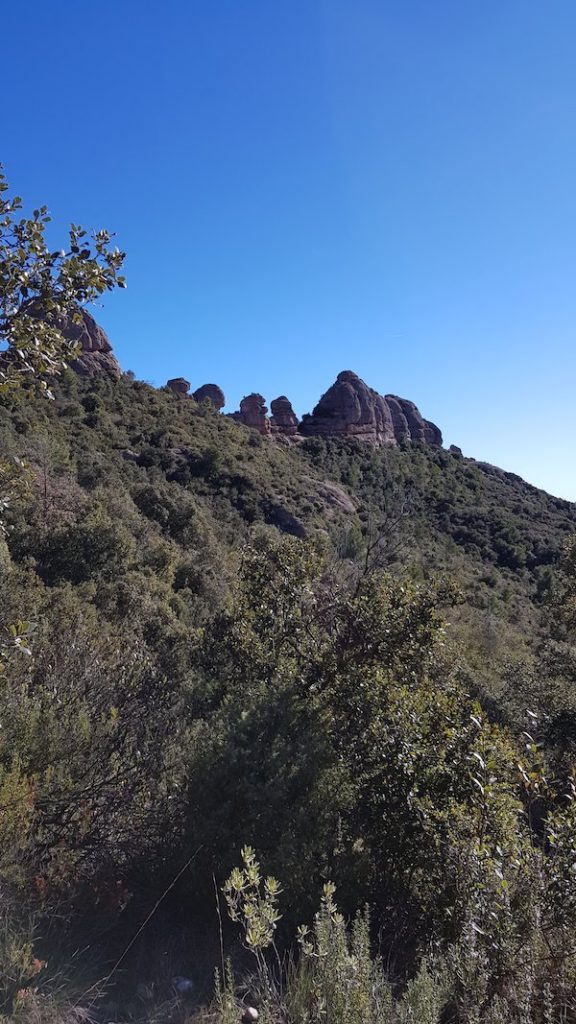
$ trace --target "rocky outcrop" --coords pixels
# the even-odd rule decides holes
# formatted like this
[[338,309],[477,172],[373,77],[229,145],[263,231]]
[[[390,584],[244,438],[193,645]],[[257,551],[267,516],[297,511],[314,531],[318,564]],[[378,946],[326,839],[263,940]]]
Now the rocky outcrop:
[[47,313],[39,299],[32,299],[25,307],[26,314],[55,326],[69,343],[80,348],[77,358],[70,361],[70,367],[83,376],[92,376],[99,373],[110,373],[117,377],[122,376],[122,369],[113,353],[111,344],[105,332],[86,309],[77,306],[75,314],[56,315],[52,312]]
[[374,445],[394,443],[394,427],[391,412],[384,398],[368,386],[352,371],[344,371],[339,374],[335,383],[322,397],[311,415],[304,416],[299,431],[306,436],[344,436],[357,437]]
[[58,321],[58,327],[67,340],[82,347],[77,359],[71,361],[71,367],[82,376],[91,376],[101,373],[109,373],[119,378],[122,373],[121,367],[113,353],[111,344],[105,332],[85,309],[81,309],[79,319],[68,317],[63,318]]
[[195,391],[192,396],[198,403],[208,401],[219,411],[225,406],[225,396],[220,387],[214,384],[204,384]]
[[[312,412],[299,421],[288,398],[282,395],[272,401],[270,418],[263,395],[253,393],[242,398],[239,411],[231,414],[232,418],[263,435],[300,440],[304,437],[354,437],[374,446],[405,444],[442,445],[442,434],[437,426],[423,417],[414,403],[394,395],[380,395],[349,369],[338,374],[336,381],[322,396]],[[120,377],[122,372],[106,333],[86,310],[80,309],[78,318],[68,317],[57,324],[66,339],[80,346],[81,352],[71,365],[81,375],[90,376],[104,372]],[[198,404],[208,400],[218,412],[225,406],[225,397],[221,388],[214,384],[204,384],[189,395],[191,383],[182,376],[167,381],[166,387],[181,397],[192,397]]]
[[[263,396],[255,392],[242,398],[239,411],[231,414],[232,418],[265,436],[272,436],[288,444],[291,438],[299,442],[306,437],[354,437],[374,446],[408,444],[442,446],[442,434],[437,425],[423,418],[414,402],[389,394],[383,396],[371,388],[352,371],[346,370],[338,374],[336,381],[322,396],[312,412],[299,421],[288,398],[282,395],[272,401],[270,418]],[[106,333],[85,309],[78,309],[78,315],[58,319],[57,325],[66,339],[80,347],[78,357],[70,363],[72,368],[85,377],[107,372],[119,378],[122,372]],[[191,383],[182,376],[167,381],[166,387],[178,396],[191,397],[198,403],[209,401],[218,412],[225,407],[225,395],[217,384],[204,384],[189,395]],[[41,311],[35,312],[35,303],[30,302],[27,312],[41,318]],[[452,445],[450,451],[459,454],[459,449]]]
[[189,381],[182,377],[170,379],[167,382],[166,387],[178,395],[183,396],[187,396],[191,385]]
[[393,426],[393,441],[397,443],[402,443],[410,440],[410,430],[408,422],[401,405],[395,396],[388,395],[385,400],[390,410]]
[[[336,381],[322,396],[312,412],[299,421],[288,398],[282,395],[272,401],[270,418],[263,395],[253,393],[242,398],[239,411],[231,414],[232,418],[264,436],[272,436],[285,443],[313,436],[326,437],[355,437],[373,446],[412,444],[442,446],[442,434],[437,425],[423,418],[414,402],[389,394],[383,396],[371,388],[352,371],[346,370],[338,374]],[[86,309],[80,309],[77,319],[71,316],[59,321],[58,326],[67,340],[79,345],[80,353],[71,365],[80,375],[90,376],[105,372],[120,378],[122,371],[106,334]],[[209,401],[218,412],[225,407],[225,395],[217,384],[203,384],[190,395],[190,382],[182,376],[167,381],[166,387],[180,397],[191,397],[198,403]],[[34,315],[34,307],[31,303],[30,310]],[[450,451],[459,452],[453,445]]]
[[208,400],[219,411],[225,404],[225,397],[223,392],[217,385],[211,384],[205,384],[200,387],[190,396],[189,392],[191,385],[189,381],[182,377],[178,377],[167,381],[166,387],[175,393],[181,396],[191,397],[199,403]]
[[439,427],[431,421],[424,420],[425,428],[425,434],[424,439],[427,444],[437,447],[442,447],[443,439],[442,433]]
[[232,414],[232,418],[257,431],[264,436],[269,435],[271,431],[270,421],[267,414],[268,410],[263,396],[257,393],[252,393],[242,399],[239,411]]
[[312,478],[308,478],[311,486],[311,492],[315,497],[319,497],[322,501],[324,505],[324,515],[328,518],[334,518],[334,513],[342,513],[353,514],[356,510],[356,506],[350,496],[342,486],[328,480],[321,482],[316,481]]
[[424,421],[419,411],[413,402],[394,396],[389,396],[394,398],[398,403],[406,420],[408,431],[406,439],[416,443],[424,443],[424,436],[425,432]]
[[407,434],[402,438],[413,443],[428,444],[434,446],[442,446],[442,435],[440,429],[432,422],[424,419],[413,402],[394,396],[386,395],[386,400],[390,406],[393,401],[399,405],[407,425]]
[[280,396],[271,402],[271,415],[270,420],[272,432],[278,434],[289,436],[294,436],[298,431],[299,422],[290,402],[286,396]]
[[436,426],[423,418],[414,403],[391,395],[381,396],[351,371],[342,371],[332,386],[322,397],[312,413],[305,416],[300,426],[300,432],[306,436],[318,436],[329,437],[336,436],[357,437],[374,446],[403,443],[442,445],[442,434]]

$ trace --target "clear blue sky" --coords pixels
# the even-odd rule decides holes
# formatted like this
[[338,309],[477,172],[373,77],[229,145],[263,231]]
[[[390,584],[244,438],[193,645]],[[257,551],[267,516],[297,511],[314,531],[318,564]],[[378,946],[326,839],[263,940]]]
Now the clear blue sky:
[[576,500],[575,444],[576,308],[576,5],[573,0],[199,0],[31,1],[2,9],[2,159],[14,187],[33,205],[48,202],[58,229],[72,219],[88,227],[112,227],[127,254],[128,290],[108,298],[98,314],[124,367],[157,385],[176,375],[222,385],[232,410],[246,392],[259,390],[269,399],[286,392],[299,413],[309,411],[340,369],[352,368],[376,389],[411,398],[465,453],[509,468],[556,494]]

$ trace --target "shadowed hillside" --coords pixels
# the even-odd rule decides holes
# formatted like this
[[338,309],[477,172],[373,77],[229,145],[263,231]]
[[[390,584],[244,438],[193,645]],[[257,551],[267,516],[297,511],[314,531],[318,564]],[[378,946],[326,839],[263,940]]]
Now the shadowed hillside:
[[[366,443],[366,436],[299,436],[255,429],[221,413],[211,400],[198,401],[124,377],[63,372],[51,402],[21,389],[0,399],[5,505],[1,558],[5,664],[1,678],[5,714],[0,745],[4,817],[2,848],[8,934],[18,936],[3,1003],[13,1007],[39,971],[40,992],[51,1007],[61,969],[89,981],[114,973],[93,1004],[97,1019],[152,1019],[158,1005],[181,1020],[187,1011],[169,977],[194,975],[197,1001],[211,1001],[213,968],[220,958],[213,883],[221,887],[248,843],[287,889],[276,941],[288,949],[295,926],[323,903],[311,946],[300,946],[312,965],[338,941],[342,979],[355,962],[327,880],[336,882],[338,906],[350,917],[368,901],[380,949],[390,964],[387,1020],[406,1020],[413,985],[424,986],[428,1000],[466,1022],[466,991],[495,1000],[502,971],[515,994],[542,938],[535,921],[544,913],[559,959],[554,989],[564,997],[573,983],[565,950],[572,832],[564,802],[575,741],[570,572],[558,562],[576,526],[576,508],[507,473],[427,442]],[[329,978],[295,975],[281,999],[265,951],[277,923],[257,942],[259,982],[251,982],[265,1019],[308,1020],[313,992]],[[371,955],[369,919],[358,919],[355,932],[368,978],[384,977]],[[245,851],[257,912],[275,914],[276,896],[258,894],[252,853]],[[233,875],[227,891],[235,920],[243,920],[241,875]],[[561,851],[549,875],[539,876],[540,851],[556,841]],[[241,975],[247,965],[226,924],[223,937]],[[485,967],[469,957],[472,924]],[[536,970],[533,1000],[540,1000],[546,976]],[[238,1020],[231,979],[219,1005],[229,1001]],[[139,930],[158,899],[153,924]],[[130,944],[121,973],[113,967]],[[421,957],[436,950],[430,970]]]

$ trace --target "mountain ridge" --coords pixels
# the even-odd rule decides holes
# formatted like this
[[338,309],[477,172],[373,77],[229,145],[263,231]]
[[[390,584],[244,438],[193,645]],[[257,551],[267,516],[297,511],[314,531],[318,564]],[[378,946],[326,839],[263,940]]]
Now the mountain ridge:
[[[253,392],[242,399],[239,410],[228,415],[265,436],[281,436],[293,439],[314,436],[353,436],[374,446],[410,443],[442,446],[442,433],[434,423],[423,418],[415,404],[411,401],[392,394],[382,395],[368,385],[352,370],[342,370],[311,412],[298,419],[288,398],[284,394],[272,400],[270,417],[263,395]],[[118,378],[122,372],[107,335],[86,310],[82,310],[79,323],[70,320],[60,326],[66,339],[80,345],[81,350],[72,367],[81,374],[89,376],[104,372]],[[199,402],[208,401],[219,411],[225,404],[225,395],[217,384],[202,384],[189,396],[191,383],[183,376],[167,380],[166,387],[181,397],[190,397]]]

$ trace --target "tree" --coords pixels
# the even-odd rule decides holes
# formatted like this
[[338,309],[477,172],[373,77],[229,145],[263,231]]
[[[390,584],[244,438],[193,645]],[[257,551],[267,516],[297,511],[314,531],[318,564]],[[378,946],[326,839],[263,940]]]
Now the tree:
[[[67,341],[62,332],[62,325],[81,316],[81,307],[117,286],[125,288],[125,279],[120,273],[126,255],[117,248],[111,248],[111,233],[104,229],[89,234],[78,225],[70,224],[68,250],[50,251],[45,238],[46,227],[51,219],[46,206],[34,210],[31,217],[15,216],[22,208],[22,197],[6,195],[10,188],[0,163],[0,395],[31,381],[50,398],[49,379],[67,365],[65,360],[75,355],[75,344]],[[0,534],[2,533],[3,515],[9,499],[2,483],[13,482],[15,464],[3,462],[0,466]],[[2,666],[2,647],[0,647],[0,670]],[[24,468],[19,462],[17,470]]]
[[22,207],[20,196],[7,197],[9,186],[0,164],[0,344],[5,346],[0,353],[0,394],[31,379],[51,398],[47,379],[57,373],[75,353],[75,346],[64,338],[62,325],[81,316],[81,308],[106,292],[125,285],[125,279],[120,273],[126,254],[111,245],[112,234],[104,229],[89,234],[78,225],[71,223],[67,249],[50,250],[45,237],[46,228],[51,220],[46,205],[34,210],[31,217],[17,216]]

